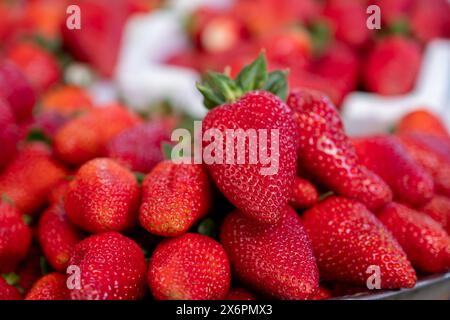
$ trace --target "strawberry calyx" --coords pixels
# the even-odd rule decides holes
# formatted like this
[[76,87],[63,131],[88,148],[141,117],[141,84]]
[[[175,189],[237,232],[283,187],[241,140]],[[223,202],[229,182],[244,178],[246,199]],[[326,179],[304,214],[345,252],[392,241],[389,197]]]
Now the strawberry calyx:
[[260,90],[268,91],[285,101],[288,87],[287,80],[287,70],[276,70],[268,73],[266,57],[262,51],[257,58],[257,59],[243,68],[234,80],[229,77],[226,73],[220,73],[211,71],[207,72],[202,83],[197,83],[197,88],[204,97],[204,104],[209,110],[221,104],[236,102],[241,96],[251,91]]

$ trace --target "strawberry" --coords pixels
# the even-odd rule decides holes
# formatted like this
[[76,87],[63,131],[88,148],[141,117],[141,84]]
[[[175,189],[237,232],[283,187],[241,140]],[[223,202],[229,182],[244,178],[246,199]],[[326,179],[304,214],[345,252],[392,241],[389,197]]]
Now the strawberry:
[[30,247],[32,235],[31,229],[26,225],[18,211],[11,205],[6,202],[0,200],[0,273],[4,273],[14,271],[19,262],[25,258]]
[[438,137],[415,132],[413,133],[399,135],[400,140],[416,161],[431,175],[434,180],[436,192],[450,197],[450,143],[446,140],[441,139]]
[[355,285],[365,286],[370,274],[366,273],[370,266],[379,266],[382,289],[403,288],[409,288],[414,286],[416,282],[416,275],[405,253],[391,234],[372,213],[367,210],[365,206],[356,201],[340,197],[332,196],[327,198],[322,202],[305,212],[303,219],[304,225],[311,239],[322,279],[328,281],[346,282]]
[[7,283],[5,279],[0,276],[0,301],[5,300],[21,300],[23,299],[21,294],[17,288]]
[[429,201],[432,197],[434,192],[434,187],[433,180],[423,168],[413,159],[404,146],[400,143],[396,137],[379,135],[379,136],[364,137],[353,140],[359,158],[365,166],[377,174],[387,182],[393,191],[396,198],[413,206],[422,205]]
[[114,73],[115,67],[118,57],[123,30],[126,22],[129,17],[136,9],[132,2],[127,0],[117,0],[112,2],[108,0],[98,0],[94,1],[82,0],[74,0],[70,4],[79,6],[82,13],[81,26],[82,33],[79,29],[70,29],[63,25],[62,32],[64,44],[77,59],[88,62],[104,77],[111,77]]
[[412,32],[416,38],[425,43],[426,43],[436,38],[448,38],[450,35],[450,4],[444,0],[431,0],[427,1],[415,1],[415,4],[410,15],[410,23]]
[[419,45],[411,40],[397,36],[392,36],[384,39],[375,45],[368,55],[363,72],[365,87],[370,91],[383,95],[394,95],[403,94],[409,92],[414,86],[417,73],[418,73],[421,61],[421,53]]
[[414,266],[422,271],[432,273],[443,272],[450,269],[450,237],[438,223],[428,216],[424,214],[397,203],[392,203],[387,206],[379,213],[378,217],[383,224],[389,229],[405,251]]
[[25,28],[33,35],[48,41],[59,41],[61,25],[65,22],[67,5],[64,1],[52,0],[43,0],[38,1],[34,1],[27,3],[24,9],[24,15],[22,23],[23,23]]
[[318,202],[319,196],[318,191],[312,183],[305,179],[298,177],[295,178],[293,193],[290,203],[294,208],[299,209],[309,208]]
[[67,116],[71,116],[92,110],[93,102],[91,98],[87,92],[83,88],[71,85],[64,85],[52,89],[46,92],[42,97],[41,105],[43,111],[54,111],[62,114]]
[[9,48],[6,57],[17,65],[38,93],[42,92],[46,90],[56,83],[61,80],[61,69],[55,57],[39,46],[28,41],[29,42],[20,42]]
[[244,289],[239,287],[234,287],[236,288],[231,288],[226,297],[225,300],[242,300],[240,301],[249,300],[256,300],[254,296],[251,293]]
[[[143,253],[138,245],[130,239],[116,232],[108,232],[88,237],[76,245],[73,252],[68,266],[78,266],[80,273],[80,289],[75,288],[70,291],[71,300],[135,300],[143,298],[145,291],[146,266]],[[75,277],[76,273],[68,276],[68,282],[71,276]]]
[[69,121],[68,117],[58,112],[52,111],[45,111],[34,116],[31,122],[23,124],[21,128],[22,134],[26,138],[30,139],[34,135],[43,135],[44,138],[52,140],[56,134],[59,130],[63,126]]
[[239,280],[260,291],[272,297],[280,299],[306,299],[312,296],[317,289],[319,276],[310,241],[304,229],[300,218],[292,208],[285,207],[280,221],[275,225],[267,225],[259,224],[247,218],[237,210],[226,217],[221,228],[220,239],[229,257],[234,272]]
[[73,248],[76,244],[82,240],[82,235],[69,221],[65,212],[59,205],[54,205],[45,211],[40,218],[37,233],[39,242],[46,258],[50,265],[57,271],[65,271]]
[[20,69],[12,62],[5,60],[0,60],[0,97],[6,100],[9,104],[14,114],[17,121],[21,122],[30,118],[36,102],[36,95],[34,90]]
[[40,248],[34,241],[27,255],[23,261],[19,265],[16,269],[15,273],[19,277],[18,286],[23,289],[25,294],[30,290],[33,285],[39,278],[43,276],[42,263],[42,253]]
[[64,204],[65,198],[68,191],[69,190],[70,182],[69,178],[67,178],[59,181],[54,187],[49,194],[48,201],[50,205],[59,204]]
[[450,236],[450,198],[443,196],[435,195],[427,204],[421,207],[419,211],[425,213],[439,223],[447,232]]
[[445,138],[450,138],[450,135],[445,125],[439,117],[431,112],[425,109],[419,109],[405,115],[398,123],[396,129],[396,134],[401,134],[411,132],[419,132],[427,134],[434,135]]
[[148,283],[151,291],[155,299],[162,300],[209,300],[224,299],[229,289],[231,279],[229,261],[225,252],[221,245],[214,240],[206,236],[192,233],[188,233],[179,237],[163,241],[156,248],[149,262],[148,279]]
[[0,194],[6,194],[14,203],[19,212],[23,214],[35,214],[38,209],[46,203],[46,199],[48,194],[57,183],[68,174],[65,169],[51,157],[50,151],[47,147],[40,143],[34,143],[26,146],[8,166],[4,170],[0,175]]
[[19,129],[17,125],[15,120],[14,115],[8,103],[0,97],[0,144],[2,150],[0,154],[0,168],[4,166],[12,160],[16,153],[16,145],[19,139]]
[[300,145],[298,149],[299,165],[323,184],[332,190],[341,195],[356,199],[372,209],[380,208],[392,199],[392,194],[390,189],[382,179],[362,165],[358,158],[355,150],[346,134],[340,117],[334,105],[321,93],[307,89],[296,89],[290,93],[287,103],[294,112],[300,139]]
[[98,158],[88,162],[81,166],[76,175],[74,180],[70,183],[69,189],[66,195],[64,207],[71,222],[82,229],[93,233],[97,233],[107,231],[122,231],[131,229],[136,223],[139,198],[139,186],[133,174],[128,170],[113,160],[105,158]]
[[328,0],[325,6],[322,14],[326,19],[330,20],[336,39],[337,39],[355,47],[361,47],[368,42],[371,31],[366,26],[367,15],[366,14],[366,7],[364,3],[360,1],[348,0]]
[[319,288],[311,299],[312,300],[324,300],[329,299],[333,297],[332,293],[326,288],[322,286],[319,286]]
[[119,105],[109,105],[104,107],[96,109],[73,120],[64,125],[57,133],[54,139],[54,145],[56,154],[63,160],[69,164],[75,165],[79,165],[89,160],[104,154],[107,143],[115,136],[122,131],[140,122],[139,118],[134,114]]
[[122,164],[132,170],[144,173],[148,173],[155,165],[164,159],[161,146],[165,142],[170,142],[170,132],[163,121],[156,120],[151,122],[139,124],[133,127],[126,129],[110,140],[106,147],[106,155],[111,158],[115,159]]
[[[380,7],[381,15],[381,19],[383,23],[387,26],[392,26],[397,23],[405,21],[407,19],[413,4],[418,1],[412,0],[372,0],[370,2]],[[381,26],[384,27],[384,25]]]
[[55,272],[46,275],[39,279],[33,286],[30,291],[26,294],[25,300],[70,300],[70,295],[69,290],[66,283],[66,276]]
[[189,228],[208,212],[211,206],[211,187],[207,173],[203,166],[198,164],[177,164],[170,160],[166,160],[158,164],[145,178],[142,184],[142,200],[139,215],[140,224],[151,233],[162,236],[178,236],[186,233]]
[[[253,63],[244,68],[234,81],[222,74],[210,72],[205,83],[197,85],[199,89],[205,98],[205,105],[210,108],[216,107],[209,111],[203,122],[203,134],[219,132],[224,138],[227,131],[235,132],[239,130],[245,134],[253,130],[259,137],[258,142],[254,141],[253,151],[248,138],[243,141],[244,149],[239,147],[239,138],[232,138],[233,146],[223,138],[223,142],[203,143],[203,153],[208,158],[208,150],[217,146],[228,152],[223,151],[223,164],[210,158],[205,160],[206,165],[214,181],[223,194],[237,207],[245,214],[260,222],[273,223],[279,219],[285,206],[290,198],[296,170],[296,151],[298,140],[292,113],[283,101],[275,95],[272,91],[283,97],[286,92],[286,85],[285,73],[280,71],[273,71],[268,76],[266,61],[262,54]],[[268,157],[270,148],[270,157],[277,157],[276,163],[265,165],[261,159],[264,151]],[[259,161],[252,162],[252,158],[257,158],[256,149],[259,149]],[[266,134],[267,139],[263,139],[262,133]],[[276,138],[277,132],[279,140],[277,144]],[[228,151],[232,149],[234,156]]]

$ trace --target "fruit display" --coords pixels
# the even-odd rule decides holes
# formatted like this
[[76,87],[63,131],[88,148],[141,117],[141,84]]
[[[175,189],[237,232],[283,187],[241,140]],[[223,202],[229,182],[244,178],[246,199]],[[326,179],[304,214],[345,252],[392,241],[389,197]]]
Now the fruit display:
[[[159,62],[176,73],[186,67],[204,75],[191,87],[202,100],[207,114],[201,119],[179,109],[170,101],[152,101],[147,109],[138,111],[129,105],[116,84],[115,69],[126,50],[121,41],[127,27],[141,17],[161,14],[170,8],[170,1],[154,0],[37,0],[29,1],[0,1],[0,300],[222,300],[226,301],[351,299],[417,291],[427,279],[445,280],[446,296],[436,296],[431,288],[424,297],[450,299],[450,120],[430,110],[424,101],[397,121],[393,130],[355,136],[350,134],[340,108],[346,96],[357,90],[390,97],[409,93],[415,85],[425,47],[438,38],[450,38],[450,4],[445,0],[235,0],[222,7],[201,5],[181,16],[187,47]],[[376,6],[381,10],[380,29],[368,28],[368,6]],[[105,86],[115,92],[106,99],[100,93]],[[76,28],[76,13],[81,14],[81,25]]]

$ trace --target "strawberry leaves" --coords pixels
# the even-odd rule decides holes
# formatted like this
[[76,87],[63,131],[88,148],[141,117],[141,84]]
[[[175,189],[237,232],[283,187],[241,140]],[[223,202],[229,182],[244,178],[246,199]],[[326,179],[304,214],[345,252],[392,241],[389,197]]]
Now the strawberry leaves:
[[209,109],[227,103],[232,103],[248,92],[258,90],[262,90],[270,92],[284,100],[286,99],[288,87],[287,80],[287,71],[278,70],[268,73],[267,68],[267,62],[264,54],[262,51],[256,60],[243,68],[234,80],[230,78],[227,74],[223,74],[211,71],[206,74],[203,83],[197,83],[197,88],[204,97],[204,105]]

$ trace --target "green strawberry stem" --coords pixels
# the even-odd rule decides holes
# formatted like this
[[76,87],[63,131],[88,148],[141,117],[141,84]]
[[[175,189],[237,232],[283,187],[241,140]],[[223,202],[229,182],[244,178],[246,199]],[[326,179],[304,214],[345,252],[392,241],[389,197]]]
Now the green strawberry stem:
[[19,275],[13,272],[10,273],[2,274],[2,276],[4,279],[9,285],[14,286],[18,285],[20,281],[20,279]]
[[288,87],[287,82],[287,71],[278,70],[268,73],[267,68],[267,64],[265,55],[262,51],[255,61],[243,68],[234,80],[230,78],[227,73],[220,73],[211,71],[207,73],[203,82],[197,84],[197,88],[204,97],[204,105],[210,109],[222,104],[234,102],[248,92],[256,90],[264,90],[272,93],[285,100],[287,96]]

